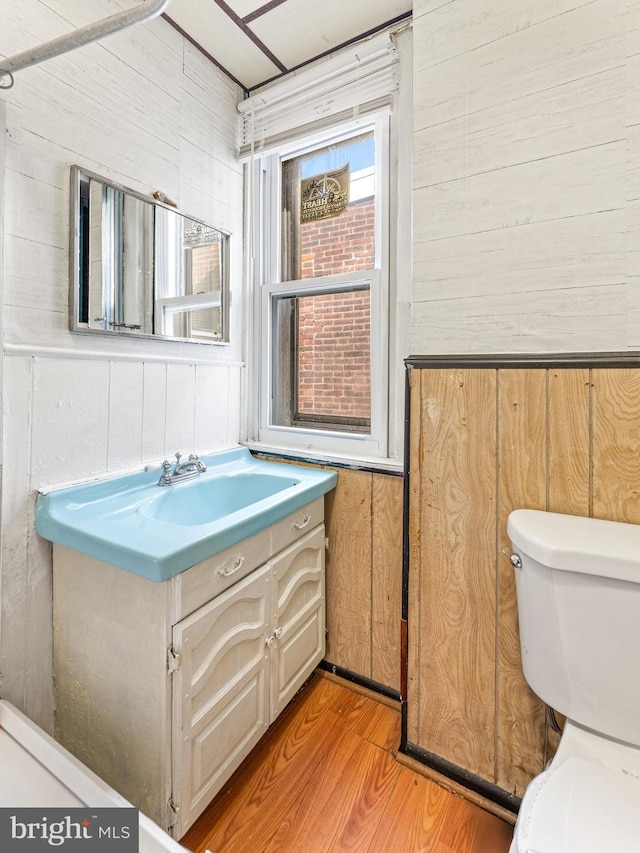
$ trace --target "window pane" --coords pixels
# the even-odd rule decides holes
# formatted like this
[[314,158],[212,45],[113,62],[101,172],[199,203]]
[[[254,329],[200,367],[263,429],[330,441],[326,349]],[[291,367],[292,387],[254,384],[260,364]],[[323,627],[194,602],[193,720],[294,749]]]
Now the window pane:
[[283,425],[313,426],[369,433],[371,412],[370,335],[370,291],[368,287],[345,291],[277,298],[275,324],[277,342],[276,375],[279,382],[275,397],[278,402],[275,414],[276,423]]
[[374,162],[375,154],[373,133],[368,133],[283,162],[282,170],[282,281],[288,281],[367,270],[374,268],[375,256]]
[[345,418],[370,422],[370,301],[368,289],[350,292],[298,297],[298,332],[297,417],[321,416],[331,418]]
[[215,291],[221,291],[223,279],[223,234],[215,229],[190,220],[185,220],[184,229],[184,242],[185,264],[188,271],[185,284],[185,293],[196,294]]
[[172,336],[204,340],[218,340],[222,337],[220,333],[221,325],[221,307],[206,307],[202,308],[182,306],[172,311],[165,308],[162,333]]

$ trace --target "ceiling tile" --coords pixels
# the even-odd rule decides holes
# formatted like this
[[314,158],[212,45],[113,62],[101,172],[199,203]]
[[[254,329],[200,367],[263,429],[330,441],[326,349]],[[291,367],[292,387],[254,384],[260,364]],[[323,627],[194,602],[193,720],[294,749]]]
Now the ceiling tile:
[[247,89],[279,74],[280,70],[246,34],[232,20],[213,0],[173,0],[168,9],[167,16],[189,35],[198,45],[208,53],[230,74]]
[[265,43],[276,57],[289,68],[294,67],[334,48],[411,10],[412,3],[407,0],[324,0],[320,3],[307,0],[289,0],[252,21],[249,26],[261,41]]

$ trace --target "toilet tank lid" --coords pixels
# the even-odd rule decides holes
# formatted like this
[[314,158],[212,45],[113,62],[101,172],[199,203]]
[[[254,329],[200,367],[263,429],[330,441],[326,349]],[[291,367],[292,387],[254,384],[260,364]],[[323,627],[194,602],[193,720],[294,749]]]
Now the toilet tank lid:
[[519,509],[510,513],[506,530],[512,543],[517,550],[554,569],[596,575],[640,584],[640,525],[526,509]]

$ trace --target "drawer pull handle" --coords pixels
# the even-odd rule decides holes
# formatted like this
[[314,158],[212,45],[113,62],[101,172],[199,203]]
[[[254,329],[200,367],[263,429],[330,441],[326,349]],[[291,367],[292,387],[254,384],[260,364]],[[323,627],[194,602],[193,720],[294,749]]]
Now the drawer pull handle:
[[235,563],[231,566],[217,569],[215,575],[217,579],[224,578],[231,576],[237,572],[242,566],[245,560],[245,556],[241,556],[236,559]]
[[302,530],[308,525],[311,520],[311,516],[306,514],[303,518],[297,519],[293,522],[293,527],[298,530]]

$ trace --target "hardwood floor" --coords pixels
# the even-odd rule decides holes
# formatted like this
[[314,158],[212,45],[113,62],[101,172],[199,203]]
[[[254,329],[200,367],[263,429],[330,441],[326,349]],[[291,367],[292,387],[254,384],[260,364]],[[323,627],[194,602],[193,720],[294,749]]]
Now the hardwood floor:
[[513,828],[497,817],[455,795],[396,761],[394,753],[399,742],[400,712],[317,673],[275,722],[266,736],[180,843],[195,853],[319,853],[342,850],[364,853],[507,853]]

